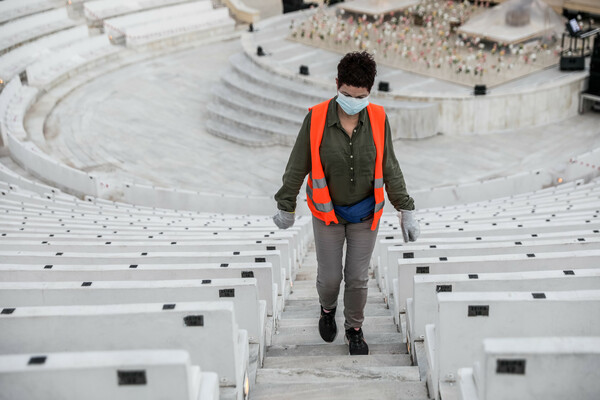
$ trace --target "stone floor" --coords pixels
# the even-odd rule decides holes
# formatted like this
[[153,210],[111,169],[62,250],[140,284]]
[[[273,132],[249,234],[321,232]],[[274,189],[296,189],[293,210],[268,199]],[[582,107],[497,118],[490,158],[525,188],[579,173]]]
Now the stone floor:
[[[278,190],[291,148],[286,147],[248,148],[208,134],[204,129],[205,107],[211,100],[211,89],[227,66],[229,56],[242,50],[238,39],[206,45],[126,67],[102,76],[78,88],[62,99],[50,114],[44,129],[48,153],[68,164],[81,166],[86,171],[108,172],[123,180],[151,183],[162,186],[236,194],[273,195]],[[600,146],[600,114],[589,112],[581,116],[555,124],[530,129],[478,136],[438,136],[418,141],[398,140],[394,144],[409,190],[421,189],[467,182],[541,168],[551,168],[567,162],[570,157]]]
[[370,348],[370,356],[348,356],[348,346],[344,343],[343,320],[343,282],[336,314],[338,333],[333,343],[325,343],[318,333],[319,303],[316,288],[316,254],[313,248],[307,253],[294,283],[293,292],[288,299],[272,341],[272,345],[268,347],[263,367],[257,371],[257,380],[250,396],[250,400],[273,399],[376,399],[427,400],[426,382],[420,380],[419,368],[412,365],[406,348],[374,279],[370,279],[363,331]]

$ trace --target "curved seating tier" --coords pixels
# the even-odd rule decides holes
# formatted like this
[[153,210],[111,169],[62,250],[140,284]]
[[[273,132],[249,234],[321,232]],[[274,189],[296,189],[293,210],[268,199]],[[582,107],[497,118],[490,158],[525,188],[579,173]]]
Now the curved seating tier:
[[3,0],[0,4],[0,24],[2,24],[22,18],[27,16],[65,6],[64,0]]
[[[572,165],[587,169],[596,178],[577,181],[528,193],[475,203],[419,210],[422,232],[417,243],[405,243],[396,218],[384,214],[372,260],[376,268],[375,274],[396,322],[405,337],[413,358],[420,366],[422,379],[427,379],[430,397],[442,400],[460,395],[463,400],[496,399],[503,392],[497,388],[484,395],[484,385],[498,385],[504,379],[497,373],[483,376],[478,363],[482,357],[489,357],[480,344],[489,337],[513,336],[516,344],[523,337],[541,337],[600,336],[600,324],[587,322],[586,312],[600,312],[600,271],[597,267],[600,258],[600,185],[596,165],[572,160]],[[541,391],[541,382],[530,377],[519,390]],[[571,396],[586,398],[586,386],[573,386],[569,392]],[[574,363],[585,363],[592,354],[582,348],[581,357]],[[517,354],[533,363],[536,356],[523,351]],[[547,347],[542,351],[544,356],[550,357],[555,348]],[[565,372],[575,374],[578,367]],[[537,304],[538,299],[551,299]],[[455,384],[460,375],[460,388]],[[556,318],[561,320],[560,326],[555,324]]]

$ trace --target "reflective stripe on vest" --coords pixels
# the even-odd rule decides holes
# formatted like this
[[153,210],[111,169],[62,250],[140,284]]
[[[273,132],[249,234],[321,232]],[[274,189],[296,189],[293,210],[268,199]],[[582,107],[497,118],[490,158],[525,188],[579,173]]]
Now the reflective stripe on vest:
[[[306,189],[307,195],[307,203],[313,215],[323,221],[328,225],[333,222],[338,223],[328,189],[321,162],[319,149],[321,144],[325,126],[328,107],[331,99],[312,107],[311,121],[310,134],[311,157],[312,167],[308,177]],[[369,103],[367,109],[372,129],[376,153],[374,183],[374,193],[375,201],[374,216],[371,230],[376,230],[385,202],[383,172],[383,152],[385,141],[385,112],[382,106]]]

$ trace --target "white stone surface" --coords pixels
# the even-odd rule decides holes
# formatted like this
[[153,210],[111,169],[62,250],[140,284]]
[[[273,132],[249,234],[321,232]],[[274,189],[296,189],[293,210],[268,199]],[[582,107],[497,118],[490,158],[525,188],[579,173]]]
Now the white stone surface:
[[[169,398],[175,400],[219,400],[218,374],[210,372],[201,372],[197,366],[191,366],[189,352],[180,350],[139,350],[133,351],[75,352],[14,355],[0,355],[0,384],[2,388],[0,399],[5,400],[24,398],[35,400],[53,398],[67,400],[85,399],[98,400],[109,398],[117,400],[144,400]],[[121,378],[126,383],[128,372],[140,379],[136,382],[120,384]],[[43,357],[43,361],[30,362]]]

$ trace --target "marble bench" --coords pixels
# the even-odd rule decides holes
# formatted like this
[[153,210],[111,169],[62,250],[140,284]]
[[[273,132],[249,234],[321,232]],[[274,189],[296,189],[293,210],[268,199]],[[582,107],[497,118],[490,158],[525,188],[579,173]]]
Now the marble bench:
[[517,398],[521,400],[530,400],[541,399],[556,400],[569,398],[587,400],[594,400],[600,392],[600,380],[592,378],[588,373],[597,369],[600,359],[600,338],[594,337],[560,336],[559,337],[491,338],[483,340],[483,353],[475,362],[472,368],[462,368],[458,370],[458,400],[498,400],[506,398]]
[[83,6],[83,13],[90,27],[101,27],[103,20],[121,15],[141,12],[148,9],[168,6],[189,1],[190,0],[129,0],[125,1],[121,0],[101,0],[97,1],[87,1]]
[[89,37],[87,28],[84,26],[78,26],[73,28],[67,29],[48,35],[19,47],[0,56],[0,78],[5,82],[7,82],[23,72],[27,66],[33,63],[39,59],[75,42],[87,39]]
[[499,291],[506,292],[561,291],[591,290],[600,288],[600,268],[596,269],[574,269],[509,272],[466,274],[448,274],[420,275],[414,277],[413,292],[413,297],[407,299],[406,308],[407,337],[411,344],[424,338],[426,325],[435,323],[435,315],[437,307],[437,293],[444,292],[494,292]]
[[31,41],[52,33],[75,26],[76,22],[70,19],[65,8],[61,7],[53,10],[38,13],[11,21],[2,25],[2,31],[0,34],[0,55]]
[[406,259],[395,268],[388,269],[393,272],[387,278],[399,311],[404,313],[407,298],[413,297],[413,282],[416,275],[426,274],[430,275],[439,274],[470,274],[500,272],[536,271],[551,270],[561,270],[579,268],[596,268],[600,250],[579,250],[579,251],[518,254],[509,254],[489,256],[470,256],[449,258],[445,261],[436,258],[417,260]]
[[234,306],[235,319],[240,329],[245,329],[249,336],[249,343],[258,344],[262,355],[265,349],[266,301],[258,299],[257,282],[255,278],[177,280],[135,281],[131,280],[121,281],[43,282],[0,282],[0,304],[12,307],[86,305],[120,304],[165,302],[198,302],[202,301],[231,302]]
[[73,281],[77,282],[90,281],[152,281],[175,280],[235,279],[244,278],[255,278],[258,292],[258,299],[266,301],[267,316],[277,318],[279,311],[277,307],[277,288],[273,282],[271,265],[267,263],[227,263],[161,264],[112,264],[90,265],[38,264],[20,264],[0,263],[0,282],[52,282]]
[[217,372],[220,381],[221,397],[244,399],[243,388],[248,379],[249,348],[247,331],[238,328],[235,320],[233,303],[228,302],[171,302],[167,303],[79,306],[8,307],[0,310],[0,353],[7,355],[11,354],[80,351],[163,349],[181,349],[189,351],[192,365],[197,365],[204,371]]
[[122,400],[158,400],[166,398],[177,400],[219,400],[219,382],[217,373],[201,371],[199,367],[191,364],[189,352],[182,350],[125,350],[121,351],[41,352],[30,354],[0,355],[0,386],[2,390],[0,399],[16,399],[43,400],[51,398],[66,400],[103,400],[107,399]]
[[230,32],[234,32],[235,22],[229,15],[229,10],[226,8],[218,8],[212,10],[199,13],[194,15],[174,17],[166,20],[161,20],[142,25],[132,27],[125,30],[125,42],[128,47],[132,46],[135,47],[151,44],[155,42],[170,40],[173,43],[183,40],[188,40],[192,38],[207,37]]
[[160,8],[147,11],[137,12],[118,17],[106,19],[103,22],[105,34],[114,42],[119,42],[124,39],[127,30],[133,27],[184,15],[196,15],[200,13],[209,11],[214,9],[210,0],[204,0],[200,1],[183,3]]
[[438,392],[444,398],[444,388],[456,382],[458,369],[472,365],[482,354],[482,342],[484,338],[507,337],[596,336],[600,336],[600,322],[589,317],[600,313],[600,290],[590,290],[589,291],[525,292],[476,292],[438,293],[438,307],[434,324],[426,325],[425,348],[429,365],[427,379],[431,397],[438,398]]
[[2,263],[23,264],[42,264],[83,265],[122,264],[132,265],[147,264],[170,264],[219,263],[223,264],[232,263],[269,263],[272,267],[273,282],[278,288],[278,295],[285,297],[290,284],[289,279],[286,283],[286,270],[281,267],[280,253],[276,251],[263,252],[257,251],[225,252],[197,252],[179,253],[153,252],[97,253],[54,252],[44,251],[34,252],[12,251],[0,251],[0,257]]

